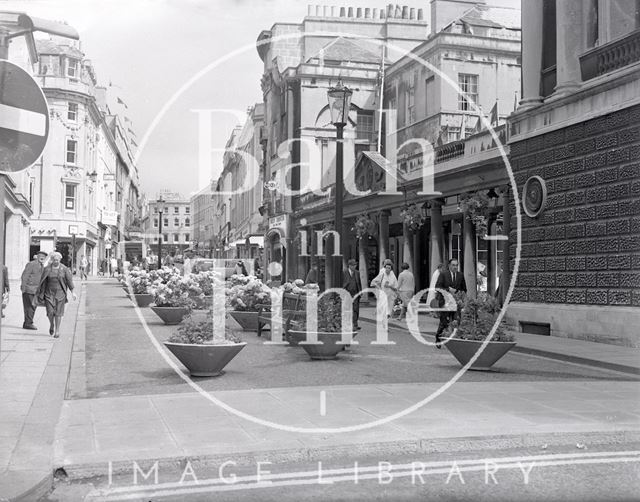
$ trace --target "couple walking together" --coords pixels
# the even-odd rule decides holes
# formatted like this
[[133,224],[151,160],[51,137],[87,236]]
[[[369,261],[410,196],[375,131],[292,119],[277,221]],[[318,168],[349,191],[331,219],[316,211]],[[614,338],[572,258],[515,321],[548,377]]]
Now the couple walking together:
[[68,292],[72,293],[73,301],[77,299],[74,290],[73,278],[70,269],[61,263],[62,255],[56,251],[50,255],[50,265],[43,266],[47,255],[44,251],[40,251],[33,260],[26,265],[21,278],[21,287],[23,303],[24,317],[23,329],[34,330],[38,329],[32,324],[37,305],[44,305],[50,323],[49,334],[55,338],[59,338],[59,330],[62,318],[64,314],[65,305],[68,301]]

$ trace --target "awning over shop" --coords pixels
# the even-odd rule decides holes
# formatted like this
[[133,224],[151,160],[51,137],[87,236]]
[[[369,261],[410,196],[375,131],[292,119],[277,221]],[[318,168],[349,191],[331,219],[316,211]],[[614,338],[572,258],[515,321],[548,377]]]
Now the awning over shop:
[[251,235],[253,236],[249,236],[249,244],[252,245],[257,245],[260,247],[264,247],[264,236],[260,235]]

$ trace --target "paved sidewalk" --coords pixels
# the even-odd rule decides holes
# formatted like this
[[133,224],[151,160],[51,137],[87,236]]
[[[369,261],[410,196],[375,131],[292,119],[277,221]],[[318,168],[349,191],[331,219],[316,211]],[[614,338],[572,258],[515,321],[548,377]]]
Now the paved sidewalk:
[[[567,444],[609,442],[625,443],[640,439],[640,388],[637,382],[590,382],[516,382],[500,383],[472,382],[455,384],[431,402],[407,415],[372,428],[336,433],[327,431],[311,433],[280,430],[236,416],[196,393],[136,396],[65,401],[56,442],[55,465],[65,469],[70,478],[107,476],[110,464],[112,473],[131,473],[135,462],[148,466],[158,460],[161,468],[176,468],[187,459],[200,465],[219,465],[226,460],[248,465],[260,460],[275,462],[324,459],[386,453],[452,451],[530,446],[544,448],[544,444]],[[210,394],[229,406],[260,419],[299,428],[336,428],[372,422],[402,411],[428,396],[440,386],[432,384],[394,384],[387,385],[315,387],[214,392]],[[321,414],[321,391],[326,392],[326,415]]]
[[[3,318],[0,345],[0,434],[0,500],[34,500],[49,489],[52,481],[53,466],[51,453],[54,439],[55,425],[59,416],[64,394],[70,349],[76,325],[79,302],[70,302],[67,306],[61,329],[61,337],[56,340],[48,335],[49,324],[44,308],[37,308],[34,323],[39,329],[35,331],[22,330],[23,312],[19,281],[11,281],[10,299]],[[76,283],[76,290],[80,293],[82,289]]]
[[[518,352],[536,355],[554,359],[561,360],[640,375],[640,348],[635,348],[568,338],[514,332],[517,340],[517,345],[513,350]],[[435,335],[439,320],[428,315],[419,315],[419,324],[422,334],[430,337]],[[361,320],[367,322],[375,322],[375,309],[370,307],[361,308]],[[406,330],[406,323],[392,320],[390,326]]]

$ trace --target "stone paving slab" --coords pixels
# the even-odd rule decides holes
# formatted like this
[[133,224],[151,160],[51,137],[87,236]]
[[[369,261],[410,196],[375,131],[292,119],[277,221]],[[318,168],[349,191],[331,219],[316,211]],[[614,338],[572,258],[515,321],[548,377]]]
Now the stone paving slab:
[[[58,439],[55,450],[55,465],[66,469],[68,473],[80,472],[88,466],[106,466],[110,462],[117,464],[144,460],[227,455],[233,460],[253,452],[298,455],[301,448],[308,457],[320,447],[340,450],[352,444],[356,449],[377,444],[409,445],[427,441],[501,437],[508,435],[526,436],[540,434],[563,435],[601,433],[619,434],[640,431],[639,399],[609,399],[604,407],[601,402],[611,395],[610,382],[565,382],[506,382],[499,385],[483,382],[458,383],[448,392],[413,413],[377,427],[335,434],[327,431],[310,433],[283,431],[249,421],[223,410],[197,393],[105,398],[65,402],[58,428]],[[411,396],[419,397],[438,386],[421,384],[395,384],[380,386],[342,386],[325,389],[328,397],[326,417],[319,414],[319,388],[268,389],[216,392],[215,397],[245,412],[259,413],[259,418],[284,424],[308,427],[342,427],[370,421],[407,407],[411,402]],[[92,432],[92,442],[63,432],[77,420],[78,413],[92,420],[82,432]],[[615,391],[640,398],[640,387],[637,382],[617,382]],[[101,410],[99,416],[85,414],[87,409]],[[142,411],[146,420],[140,420]]]

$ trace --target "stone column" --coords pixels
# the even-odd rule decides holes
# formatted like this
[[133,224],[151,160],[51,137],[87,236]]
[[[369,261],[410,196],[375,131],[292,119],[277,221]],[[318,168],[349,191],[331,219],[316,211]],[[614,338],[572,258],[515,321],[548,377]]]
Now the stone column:
[[[368,237],[369,236],[365,235],[358,239],[357,247],[358,245],[358,265],[361,282],[363,289],[367,288],[369,284],[368,279],[367,255],[366,250],[366,246]],[[364,293],[361,297],[361,302],[369,302],[368,293]]]
[[335,261],[332,253],[334,246],[333,239],[333,235],[329,235],[324,241],[324,259],[325,263],[324,280],[325,289],[330,289],[328,288],[334,287],[333,282],[333,277],[334,265]]
[[[487,262],[487,293],[492,296],[495,294],[496,286],[496,250],[497,246],[496,245],[497,241],[490,239],[486,241],[487,243],[487,253],[488,257]],[[488,220],[488,236],[496,236],[496,226],[495,215],[491,215]]]
[[500,281],[501,298],[500,299],[503,305],[510,285],[511,278],[510,267],[510,232],[511,221],[510,198],[510,187],[506,185],[503,191],[503,235],[509,237],[509,239],[502,241],[503,245],[502,270]]
[[[581,77],[580,63],[577,55],[583,54],[585,43],[583,31],[583,8],[584,0],[561,0],[556,3],[557,54],[556,59],[557,82],[554,94],[556,96],[562,96],[574,93],[580,87]],[[535,2],[522,2],[526,3],[537,3]]]
[[542,1],[524,1],[521,7],[521,15],[527,22],[522,23],[522,97],[519,108],[523,110],[534,107],[542,103],[541,89],[542,54],[543,28]]
[[410,231],[409,226],[405,223],[403,223],[403,262],[406,262],[411,268],[409,269],[413,272],[415,270],[413,260],[413,236],[414,234]]
[[463,271],[467,289],[467,293],[470,298],[476,298],[477,294],[476,245],[476,234],[474,225],[465,213],[463,220],[464,259],[464,267]]
[[382,264],[389,256],[389,218],[390,214],[391,214],[389,210],[382,210],[379,215],[379,229],[378,233],[379,237],[379,268],[382,268]]
[[430,263],[429,278],[434,271],[443,260],[443,236],[442,213],[442,202],[439,200],[432,200],[430,204],[430,254],[431,258]]

